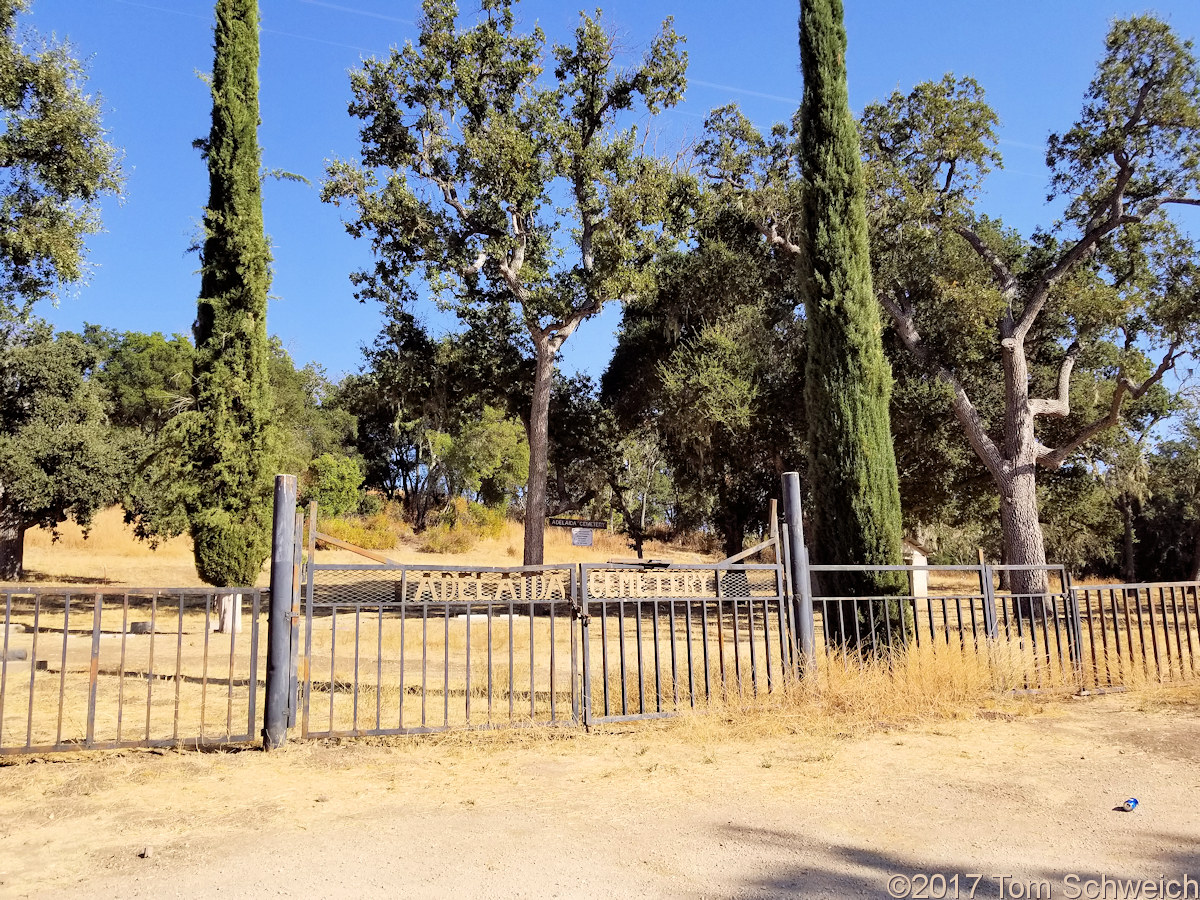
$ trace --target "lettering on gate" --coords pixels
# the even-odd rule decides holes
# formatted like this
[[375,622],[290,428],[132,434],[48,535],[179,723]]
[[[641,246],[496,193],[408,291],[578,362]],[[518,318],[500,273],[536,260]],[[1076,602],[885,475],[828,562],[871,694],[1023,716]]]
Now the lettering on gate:
[[587,575],[587,595],[593,598],[623,598],[636,599],[710,597],[716,595],[714,571],[702,570],[661,570],[649,571],[622,569],[607,570],[601,569],[589,569]]

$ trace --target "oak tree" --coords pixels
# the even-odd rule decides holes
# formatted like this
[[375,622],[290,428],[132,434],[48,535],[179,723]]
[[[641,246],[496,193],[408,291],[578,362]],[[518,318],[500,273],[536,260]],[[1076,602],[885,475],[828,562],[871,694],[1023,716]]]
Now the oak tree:
[[425,0],[418,39],[352,73],[350,114],[362,121],[362,162],[337,161],[328,167],[323,197],[356,211],[346,227],[352,236],[370,238],[376,261],[372,269],[354,276],[361,298],[388,296],[421,285],[446,303],[513,306],[532,344],[535,367],[528,422],[530,461],[526,497],[524,563],[542,562],[548,455],[548,413],[556,355],[578,326],[612,300],[635,296],[647,288],[649,264],[670,236],[661,224],[672,216],[678,182],[662,163],[644,152],[638,128],[618,129],[618,119],[640,107],[653,114],[682,98],[686,57],[668,18],[640,61],[625,69],[617,65],[619,47],[599,15],[582,17],[571,42],[552,45],[548,62],[543,32],[516,33],[513,0],[484,0],[478,21],[464,28],[453,0]]

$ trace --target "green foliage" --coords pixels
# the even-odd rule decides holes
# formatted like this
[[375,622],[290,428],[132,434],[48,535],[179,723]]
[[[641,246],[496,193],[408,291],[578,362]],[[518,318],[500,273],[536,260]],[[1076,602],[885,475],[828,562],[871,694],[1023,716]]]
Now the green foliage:
[[187,499],[198,572],[209,584],[226,585],[252,583],[269,552],[271,487],[275,450],[268,435],[271,410],[266,322],[270,256],[263,226],[258,129],[258,0],[216,0],[216,14],[212,128],[202,147],[209,169],[210,193],[204,216],[205,238],[202,254],[202,274],[195,333],[194,410],[177,419],[194,486]]
[[[845,65],[846,41],[840,0],[801,0],[800,41],[804,88],[800,133],[800,168],[803,175],[800,271],[807,321],[806,395],[813,560],[818,563],[899,564],[901,551],[901,518],[898,479],[889,423],[890,367],[883,353],[879,310],[872,287],[864,189],[857,131],[848,106]],[[893,577],[846,577],[824,580],[821,588],[836,594],[885,593],[900,587]],[[841,640],[852,642],[855,629],[848,628]]]
[[506,417],[501,410],[487,406],[479,419],[464,422],[455,436],[438,431],[427,435],[436,465],[441,468],[449,496],[454,497],[466,491],[479,496],[486,494],[494,505],[505,502],[528,477],[529,453],[524,428],[519,421]]
[[298,369],[276,336],[270,339],[270,356],[269,379],[273,411],[271,418],[278,445],[278,472],[303,473],[314,458],[330,453],[343,454],[355,444],[355,418],[341,403],[337,386],[330,382],[320,364],[310,363]]
[[[695,247],[661,261],[657,294],[626,305],[614,357],[603,379],[604,393],[626,435],[654,431],[653,439],[673,482],[666,490],[672,523],[678,530],[709,524],[719,531],[730,554],[741,549],[746,533],[763,528],[769,498],[778,494],[779,472],[802,463],[803,407],[803,320],[796,319],[797,291],[794,262],[762,242],[751,221],[726,207],[718,192],[706,195],[697,215]],[[641,481],[630,473],[613,484],[618,499]]]
[[48,325],[37,322],[28,327],[6,327],[0,335],[0,579],[9,580],[21,578],[24,530],[39,526],[53,529],[69,518],[86,527],[95,512],[115,500],[125,473],[126,453],[106,424],[100,392],[89,376],[97,362],[96,352],[73,333],[53,334]]
[[251,508],[244,518],[234,516],[226,510],[218,508],[203,508],[191,516],[190,524],[198,575],[206,583],[219,586],[252,585],[256,582],[264,561],[270,552],[271,511],[268,506],[260,504]]
[[115,332],[88,325],[83,337],[101,353],[96,379],[106,395],[109,421],[114,427],[134,429],[151,440],[157,436],[170,418],[190,405],[194,353],[191,343],[184,335],[175,334],[169,340],[160,333]]
[[354,237],[369,237],[378,262],[372,270],[354,275],[359,297],[384,300],[407,296],[420,278],[443,304],[474,305],[520,323],[529,336],[536,365],[527,424],[530,447],[525,562],[541,562],[548,461],[548,411],[555,356],[576,327],[612,299],[633,297],[651,288],[652,259],[675,240],[673,225],[686,210],[690,182],[641,152],[637,129],[619,130],[617,120],[640,106],[652,115],[682,98],[686,56],[668,18],[640,62],[618,69],[616,42],[600,18],[582,15],[572,43],[552,47],[547,62],[544,33],[517,34],[513,0],[490,0],[471,27],[461,27],[453,0],[424,0],[419,39],[351,74],[351,114],[362,121],[362,166],[340,160],[328,166],[323,199],[356,209],[347,229]]
[[[1115,21],[1079,119],[1066,133],[1049,137],[1052,196],[1064,198],[1068,212],[1055,231],[1023,239],[973,210],[982,175],[999,162],[992,114],[975,82],[947,77],[869,107],[863,117],[876,290],[896,325],[896,345],[911,356],[900,369],[915,395],[936,396],[920,382],[940,382],[943,401],[929,406],[923,420],[952,412],[971,447],[991,476],[1005,526],[1004,559],[1021,563],[1041,563],[1047,545],[1063,559],[1103,565],[1111,554],[1113,500],[1127,513],[1133,496],[1108,471],[1122,466],[1120,447],[1168,397],[1161,384],[1168,371],[1199,345],[1200,309],[1195,302],[1195,244],[1166,213],[1175,203],[1195,203],[1200,185],[1200,72],[1190,46],[1152,16]],[[1031,491],[1037,467],[1049,473],[1065,465],[1066,472]],[[1086,477],[1069,470],[1095,462]],[[1058,487],[1074,483],[1069,499]],[[923,418],[913,403],[913,426]],[[951,450],[940,438],[932,446]],[[1038,496],[1052,504],[1038,508]]]
[[359,507],[363,477],[361,467],[357,460],[348,457],[326,453],[315,458],[311,463],[306,474],[302,503],[317,502],[320,513],[328,516],[339,517],[354,511]]
[[60,286],[82,279],[86,272],[84,237],[100,230],[99,205],[101,197],[119,192],[120,178],[116,150],[108,144],[101,123],[99,100],[85,93],[85,68],[70,54],[70,48],[18,28],[17,15],[28,10],[29,0],[0,0],[0,207],[0,318],[23,318],[36,301],[54,297]]

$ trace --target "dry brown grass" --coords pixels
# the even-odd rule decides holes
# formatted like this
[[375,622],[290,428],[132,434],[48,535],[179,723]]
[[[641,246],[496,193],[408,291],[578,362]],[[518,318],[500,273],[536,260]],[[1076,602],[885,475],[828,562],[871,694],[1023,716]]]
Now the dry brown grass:
[[[195,570],[190,539],[183,536],[162,543],[156,550],[135,538],[131,528],[124,524],[121,509],[114,507],[98,514],[88,536],[74,523],[63,524],[57,542],[47,530],[35,529],[27,533],[25,558],[26,580],[50,584],[74,583],[186,587],[202,585]],[[498,537],[483,539],[463,553],[431,553],[420,550],[424,539],[403,532],[395,546],[382,552],[399,563],[430,565],[443,564],[505,567],[521,565],[523,533],[521,524],[509,521]],[[569,528],[547,528],[545,546],[545,563],[602,562],[617,558],[631,558],[633,554],[624,538],[606,531],[595,531],[593,548],[573,547]],[[684,562],[703,562],[713,557],[651,541],[645,551],[647,558],[664,558]],[[318,562],[347,562],[366,561],[351,552],[319,550]],[[265,565],[254,586],[266,587],[269,580],[269,567]]]

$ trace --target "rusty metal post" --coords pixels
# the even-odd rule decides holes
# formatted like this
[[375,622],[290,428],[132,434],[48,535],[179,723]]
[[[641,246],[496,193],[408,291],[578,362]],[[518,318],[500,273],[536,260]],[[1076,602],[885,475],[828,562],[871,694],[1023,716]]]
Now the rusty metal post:
[[800,484],[797,472],[787,472],[782,475],[782,489],[783,511],[788,537],[788,556],[787,561],[793,593],[791,600],[794,613],[800,662],[800,673],[802,677],[816,674],[816,670],[813,598],[807,550],[803,533]]
[[293,568],[297,482],[296,476],[280,474],[275,478],[272,554],[268,624],[267,661],[263,737],[263,749],[279,748],[286,740],[290,706],[288,697],[291,679]]

